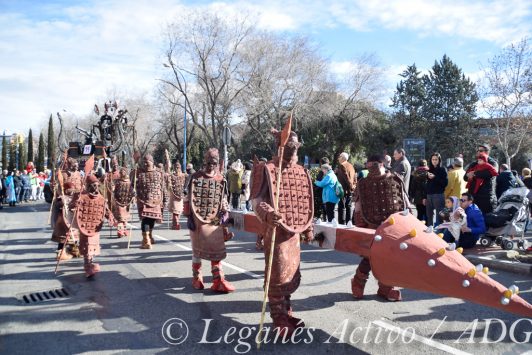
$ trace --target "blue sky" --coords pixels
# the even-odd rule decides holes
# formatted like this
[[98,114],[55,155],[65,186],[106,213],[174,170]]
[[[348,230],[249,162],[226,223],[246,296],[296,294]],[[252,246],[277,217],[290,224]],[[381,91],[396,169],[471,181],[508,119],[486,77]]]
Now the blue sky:
[[350,61],[364,53],[375,53],[386,71],[386,91],[383,95],[383,103],[392,94],[401,72],[406,66],[415,62],[420,69],[426,71],[445,53],[475,81],[480,77],[480,63],[484,63],[505,46],[526,36],[530,36],[532,24],[532,2],[524,0],[490,1],[397,0],[379,1],[356,0],[300,1],[230,1],[224,2],[161,0],[49,1],[14,1],[0,0],[0,129],[25,132],[30,126],[38,130],[50,113],[65,109],[80,116],[88,114],[95,103],[103,103],[109,91],[117,90],[125,94],[151,93],[161,72],[161,31],[165,23],[176,19],[188,9],[202,7],[230,15],[246,12],[255,18],[259,28],[289,34],[302,34],[319,44],[324,56],[330,59],[332,71],[340,75],[348,69]]

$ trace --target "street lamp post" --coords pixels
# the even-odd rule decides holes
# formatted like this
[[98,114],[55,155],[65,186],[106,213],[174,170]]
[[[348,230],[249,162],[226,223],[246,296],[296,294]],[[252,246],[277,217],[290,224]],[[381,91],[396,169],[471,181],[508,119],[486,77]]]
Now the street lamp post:
[[185,107],[184,114],[184,133],[183,160],[183,165],[182,167],[184,173],[186,171],[187,159],[187,107],[186,102],[187,104],[186,97],[185,95],[185,102],[184,109]]

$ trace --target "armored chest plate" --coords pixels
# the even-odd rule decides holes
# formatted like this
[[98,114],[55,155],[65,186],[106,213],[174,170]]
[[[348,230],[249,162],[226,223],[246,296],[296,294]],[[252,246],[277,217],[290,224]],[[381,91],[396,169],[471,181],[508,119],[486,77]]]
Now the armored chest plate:
[[170,186],[171,192],[174,196],[176,199],[181,200],[183,197],[184,184],[185,182],[186,176],[185,174],[181,174],[177,175],[176,174],[172,174],[171,176],[170,174]]
[[224,195],[225,184],[225,180],[219,179],[200,177],[192,178],[191,185],[191,209],[195,216],[204,223],[215,223],[222,204],[222,199]]
[[[310,177],[306,171],[300,165],[293,165],[282,170],[279,197],[278,211],[283,217],[282,227],[291,233],[303,233],[310,225],[314,212],[312,184]],[[268,163],[265,170],[268,182],[270,186],[270,199],[273,202],[276,195],[275,186],[278,168],[272,163]]]
[[87,194],[83,192],[78,201],[78,208],[76,216],[77,225],[81,233],[87,236],[92,236],[100,231],[105,213],[105,199],[100,194],[96,198],[92,198]]
[[361,207],[362,216],[367,223],[374,225],[379,225],[387,219],[392,214],[398,212],[403,211],[406,206],[406,202],[403,197],[403,187],[401,177],[390,174],[376,177],[369,177],[360,180],[358,185]]
[[119,205],[123,207],[128,206],[130,202],[131,198],[130,187],[131,189],[130,183],[129,181],[117,180],[115,180],[114,191],[114,201]]
[[144,203],[150,205],[157,205],[162,203],[163,197],[163,193],[162,189],[163,183],[162,178],[162,174],[155,170],[153,171],[143,171],[138,174],[137,190],[138,198]]

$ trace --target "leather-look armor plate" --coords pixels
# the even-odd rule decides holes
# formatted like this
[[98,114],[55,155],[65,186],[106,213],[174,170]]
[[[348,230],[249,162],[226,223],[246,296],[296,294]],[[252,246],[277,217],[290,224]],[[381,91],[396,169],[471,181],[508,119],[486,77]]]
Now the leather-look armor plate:
[[218,218],[218,214],[222,205],[222,198],[224,197],[225,181],[223,178],[217,179],[198,176],[199,177],[193,177],[191,183],[191,209],[195,216],[203,223],[215,223]]
[[183,198],[184,182],[185,184],[186,175],[184,174],[175,175],[177,174],[171,174],[170,177],[170,186],[171,192],[176,199],[180,200]]
[[[308,229],[311,223],[314,212],[313,194],[311,178],[304,168],[295,164],[282,170],[278,210],[283,219],[282,227],[289,232],[294,233],[301,233]],[[275,182],[277,178],[277,168],[271,161],[265,165],[267,169],[265,169],[270,189],[270,197],[273,204],[275,193]]]
[[70,182],[73,186],[72,190],[76,193],[77,193],[81,192],[83,184],[83,179],[79,171],[71,172],[64,171],[62,172],[63,178],[63,187],[66,183]]
[[105,206],[106,202],[103,196],[99,195],[95,198],[91,198],[88,193],[84,193],[79,196],[76,218],[77,226],[82,234],[86,236],[93,236],[100,231],[105,213]]
[[404,200],[402,179],[398,176],[394,174],[389,174],[380,176],[369,176],[363,179],[358,182],[359,195],[361,206],[362,217],[366,223],[377,226],[384,222],[391,214],[402,211],[407,207],[407,201]]
[[119,206],[124,207],[128,206],[130,204],[131,198],[131,188],[130,181],[116,180],[115,179],[114,186],[114,202],[116,202]]
[[265,181],[264,182],[265,176],[265,164],[255,161],[255,162],[252,169],[251,178],[251,184],[250,199],[256,198],[259,194]]
[[151,171],[139,171],[137,178],[138,179],[137,186],[137,194],[138,198],[141,202],[152,206],[161,204],[163,199],[163,195],[162,186],[163,188],[162,174],[158,171],[155,170]]

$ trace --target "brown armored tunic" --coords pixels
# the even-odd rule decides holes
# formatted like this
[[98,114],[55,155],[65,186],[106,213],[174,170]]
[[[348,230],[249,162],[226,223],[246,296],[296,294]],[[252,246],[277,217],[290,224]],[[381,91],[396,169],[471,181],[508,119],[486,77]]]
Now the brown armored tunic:
[[183,211],[183,199],[184,195],[183,191],[185,182],[187,175],[178,171],[177,173],[171,174],[168,175],[169,190],[169,209],[171,213],[176,214],[181,214]]
[[79,232],[80,244],[80,250],[82,254],[90,256],[99,255],[100,251],[99,240],[99,233],[102,227],[104,218],[107,211],[105,198],[101,194],[93,195],[86,192],[83,192],[77,201],[77,212],[73,227]]
[[151,218],[160,221],[162,220],[162,210],[164,182],[162,173],[154,169],[150,171],[139,170],[137,174],[137,201],[139,217],[141,218]]
[[123,223],[127,223],[130,218],[130,214],[129,210],[131,199],[132,199],[131,186],[129,179],[125,180],[119,179],[115,180],[113,196],[113,207],[112,211],[116,222]]
[[[278,211],[282,216],[282,224],[277,228],[274,253],[274,259],[270,282],[269,296],[290,296],[299,286],[301,277],[299,269],[300,261],[300,234],[311,233],[312,228],[311,224],[313,213],[313,196],[312,185],[310,177],[304,168],[294,162],[283,165],[279,197],[279,207]],[[267,215],[274,210],[275,183],[278,169],[278,161],[277,158],[265,164],[257,164],[253,167],[252,196],[255,213],[263,225],[265,259],[268,261],[271,247],[271,240],[273,228],[267,223]],[[269,266],[267,261],[265,271]]]
[[[70,227],[72,222],[73,216],[73,211],[69,207],[73,197],[67,195],[63,195],[58,197],[55,202],[53,207],[54,209],[53,214],[55,218],[51,240],[58,243],[64,243],[66,239],[67,233],[70,234]],[[78,237],[76,235],[72,235],[67,242],[70,244],[74,244],[75,240]],[[72,232],[76,232],[73,229]]]
[[191,238],[193,253],[194,257],[214,261],[218,261],[226,258],[226,251],[224,237],[223,228],[220,224],[220,214],[227,210],[227,202],[224,198],[225,181],[222,175],[217,171],[213,177],[208,175],[202,171],[195,172],[191,179],[189,192],[191,214],[195,225],[195,230],[191,231]]

